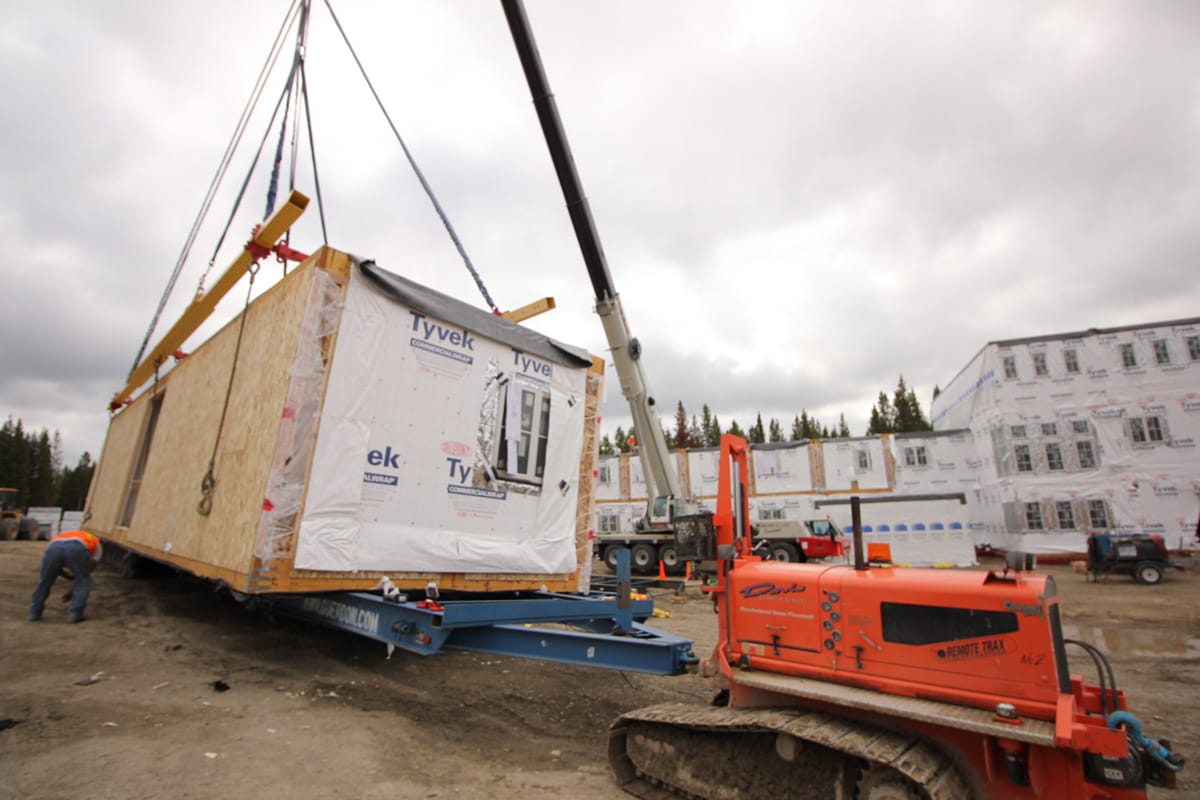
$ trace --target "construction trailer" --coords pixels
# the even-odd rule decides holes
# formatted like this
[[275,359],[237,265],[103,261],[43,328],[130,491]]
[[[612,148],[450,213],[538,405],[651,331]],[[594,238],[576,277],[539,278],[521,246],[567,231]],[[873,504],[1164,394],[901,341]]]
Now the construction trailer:
[[587,590],[591,565],[589,536],[596,451],[596,413],[601,397],[603,362],[578,350],[330,248],[323,248],[246,307],[245,312],[165,372],[113,416],[89,496],[87,529],[135,553],[220,581],[245,594],[372,589],[385,574],[400,590],[435,583],[444,591]]

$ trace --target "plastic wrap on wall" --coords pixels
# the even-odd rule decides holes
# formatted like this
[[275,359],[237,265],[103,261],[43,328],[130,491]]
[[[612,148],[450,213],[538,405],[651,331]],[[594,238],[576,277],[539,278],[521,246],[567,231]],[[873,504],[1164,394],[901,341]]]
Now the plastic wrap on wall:
[[[579,467],[583,443],[586,368],[591,363],[529,331],[481,311],[367,268],[352,275],[326,390],[296,549],[295,567],[321,571],[378,570],[420,572],[559,574],[576,571],[575,525],[580,482]],[[489,337],[510,336],[511,342]]]
[[289,371],[290,379],[281,421],[279,438],[264,496],[263,509],[255,539],[254,553],[264,564],[291,553],[298,514],[304,497],[306,475],[313,447],[325,378],[330,339],[337,329],[341,307],[341,289],[324,270],[314,270],[310,293],[294,359]]

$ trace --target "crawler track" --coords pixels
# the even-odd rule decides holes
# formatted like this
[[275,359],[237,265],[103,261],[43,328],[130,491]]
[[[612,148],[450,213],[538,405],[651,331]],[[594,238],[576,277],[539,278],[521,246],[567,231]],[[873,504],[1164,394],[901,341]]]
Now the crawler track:
[[[858,778],[865,768],[877,766],[892,769],[912,782],[929,800],[966,800],[973,796],[965,780],[948,757],[912,737],[816,712],[797,710],[704,708],[672,702],[638,710],[619,717],[610,730],[609,755],[616,778],[624,790],[644,800],[662,800],[679,796],[712,800],[748,800],[761,797],[802,800],[854,800]],[[784,760],[777,752],[787,752],[791,760]]]

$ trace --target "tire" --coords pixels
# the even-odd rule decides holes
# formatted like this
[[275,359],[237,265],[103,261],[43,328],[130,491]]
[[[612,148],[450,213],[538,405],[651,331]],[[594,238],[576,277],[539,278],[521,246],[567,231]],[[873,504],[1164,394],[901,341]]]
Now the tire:
[[650,574],[656,570],[657,558],[657,551],[652,545],[645,543],[640,543],[633,546],[631,550],[631,571],[635,574]]
[[18,525],[17,534],[16,539],[21,540],[37,541],[41,540],[40,529],[40,523],[36,520],[25,517]]
[[676,545],[673,543],[667,543],[660,546],[658,553],[658,559],[663,563],[665,572],[669,575],[678,575],[684,573],[684,563],[679,559]]
[[1140,583],[1147,585],[1154,585],[1162,582],[1164,575],[1164,571],[1161,565],[1155,562],[1141,562],[1136,566],[1134,574],[1135,579]]
[[787,542],[772,542],[770,545],[770,556],[772,560],[780,562],[791,563],[802,562],[804,559],[797,546]]
[[617,564],[618,552],[620,545],[607,545],[603,547],[601,552],[602,556],[602,560],[605,565],[611,572],[615,574],[617,570]]
[[7,517],[0,520],[0,541],[10,541],[16,538],[18,525],[16,520],[12,518]]
[[876,765],[865,770],[859,783],[858,800],[927,800],[928,796],[907,778],[895,770],[887,767]]

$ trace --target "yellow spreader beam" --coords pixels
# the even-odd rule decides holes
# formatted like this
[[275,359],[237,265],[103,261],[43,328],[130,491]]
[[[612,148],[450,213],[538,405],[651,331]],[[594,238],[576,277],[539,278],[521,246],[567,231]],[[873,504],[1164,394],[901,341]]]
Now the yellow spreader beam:
[[553,297],[546,297],[502,314],[503,317],[513,322],[519,323],[532,317],[553,309],[556,307]]
[[[119,408],[133,393],[155,373],[156,369],[177,352],[187,339],[211,314],[218,303],[247,272],[264,250],[271,250],[302,214],[309,203],[309,198],[300,192],[292,191],[286,203],[264,223],[243,251],[226,270],[208,292],[198,295],[159,343],[132,372],[125,387],[114,396],[110,406],[112,410]],[[261,249],[257,257],[251,250],[251,243]]]

